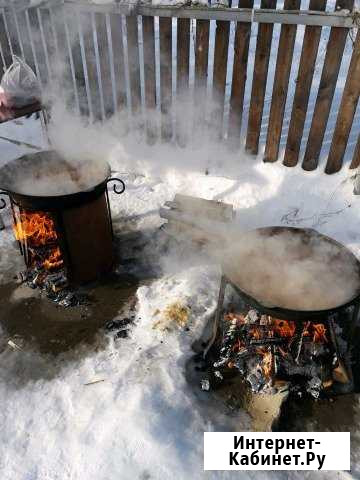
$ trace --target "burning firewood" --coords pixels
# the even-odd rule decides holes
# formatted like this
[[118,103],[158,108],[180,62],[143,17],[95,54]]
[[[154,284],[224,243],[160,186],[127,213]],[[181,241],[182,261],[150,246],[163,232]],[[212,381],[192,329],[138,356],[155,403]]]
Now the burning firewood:
[[[222,335],[221,344],[218,351],[218,358],[213,364],[213,374],[218,373],[217,378],[225,377],[222,372],[229,370],[236,370],[248,383],[253,393],[264,393],[276,391],[282,380],[288,382],[293,378],[302,378],[301,383],[305,391],[317,399],[323,389],[333,384],[333,380],[345,383],[349,381],[342,363],[337,361],[337,355],[332,346],[331,335],[324,324],[307,321],[302,326],[301,333],[297,334],[298,329],[293,321],[282,320],[262,314],[251,308],[247,313],[228,313],[223,316],[221,324]],[[337,367],[332,370],[331,365],[335,360]]]

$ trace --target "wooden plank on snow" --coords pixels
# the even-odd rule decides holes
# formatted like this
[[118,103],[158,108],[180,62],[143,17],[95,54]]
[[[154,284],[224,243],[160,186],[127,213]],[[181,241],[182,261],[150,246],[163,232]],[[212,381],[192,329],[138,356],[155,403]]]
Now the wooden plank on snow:
[[[265,151],[264,158],[264,162],[275,162],[278,158],[282,127],[291,68],[296,34],[297,29],[296,25],[282,25],[279,42],[276,67],[269,118]],[[288,10],[291,9],[297,10],[300,6],[301,0],[285,0],[284,8]]]
[[[304,157],[302,167],[308,171],[313,170],[317,167],[324,137],[334,94],[348,32],[347,28],[332,28],[329,38],[318,93]],[[335,7],[336,10],[341,9],[352,9],[354,0],[337,0]],[[326,172],[331,174],[331,171]]]
[[[284,158],[284,165],[291,167],[295,166],[298,161],[304,128],[312,82],[315,68],[317,55],[321,33],[321,27],[315,26],[307,26],[305,30],[301,55],[292,109]],[[326,6],[326,0],[310,0],[309,8],[312,10],[324,10]]]
[[[250,153],[256,155],[258,152],[260,132],[264,104],[268,70],[272,41],[273,27],[273,23],[261,23],[258,28],[257,43],[256,49],[250,106],[247,131],[246,146],[246,150]],[[276,8],[276,0],[261,0],[261,8]]]

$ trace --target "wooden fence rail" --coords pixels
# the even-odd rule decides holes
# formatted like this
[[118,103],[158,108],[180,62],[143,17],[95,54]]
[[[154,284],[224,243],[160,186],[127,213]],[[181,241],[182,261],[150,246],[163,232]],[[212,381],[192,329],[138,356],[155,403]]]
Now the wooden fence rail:
[[[285,0],[283,10],[276,9],[276,0],[261,0],[261,9],[253,9],[253,0],[240,0],[238,8],[171,7],[114,3],[105,6],[66,1],[18,10],[0,3],[0,69],[5,70],[11,63],[13,53],[22,56],[36,72],[43,89],[54,83],[67,94],[66,100],[77,112],[96,121],[104,121],[118,111],[130,111],[136,118],[145,115],[144,128],[149,143],[175,141],[182,146],[191,141],[191,130],[199,138],[205,126],[212,139],[226,141],[231,149],[240,149],[242,137],[249,153],[258,155],[264,126],[266,93],[272,79],[271,101],[265,123],[264,161],[275,162],[283,155],[283,164],[291,168],[301,161],[303,169],[312,170],[319,166],[330,116],[334,114],[334,104],[338,105],[325,171],[330,174],[340,170],[353,148],[349,139],[356,136],[357,142],[349,168],[357,168],[360,163],[360,126],[356,114],[360,92],[360,33],[356,35],[346,79],[342,91],[336,86],[350,30],[354,38],[357,30],[357,15],[352,14],[353,0],[337,0],[335,12],[325,11],[327,0],[310,0],[309,11],[300,11],[300,0]],[[329,31],[319,85],[314,85],[314,72],[319,60],[319,46],[324,29]],[[250,38],[253,23],[258,23],[253,70],[249,73]],[[290,92],[290,74],[296,65],[297,79],[290,109],[289,121],[284,119]],[[305,25],[299,62],[293,52],[299,25]],[[279,42],[274,42],[274,24],[281,24]],[[271,58],[276,58],[274,77],[270,79]],[[194,39],[193,66],[191,62],[191,35]],[[313,112],[308,108],[311,95],[315,99]],[[336,103],[333,96],[340,91],[343,98]],[[211,38],[211,21],[215,21],[215,35]],[[213,41],[214,56],[211,64],[209,54]],[[193,89],[189,88],[192,68],[194,77]],[[306,132],[306,123],[311,126]]]

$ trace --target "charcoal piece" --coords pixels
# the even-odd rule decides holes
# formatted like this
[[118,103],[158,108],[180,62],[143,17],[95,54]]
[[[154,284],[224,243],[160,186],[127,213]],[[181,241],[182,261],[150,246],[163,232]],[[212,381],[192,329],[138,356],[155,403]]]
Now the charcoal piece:
[[122,329],[130,324],[133,321],[129,318],[125,318],[121,319],[115,319],[110,321],[105,325],[105,329],[110,331],[113,330],[118,329]]
[[127,338],[129,336],[128,331],[129,330],[124,329],[119,331],[115,334],[114,339]]

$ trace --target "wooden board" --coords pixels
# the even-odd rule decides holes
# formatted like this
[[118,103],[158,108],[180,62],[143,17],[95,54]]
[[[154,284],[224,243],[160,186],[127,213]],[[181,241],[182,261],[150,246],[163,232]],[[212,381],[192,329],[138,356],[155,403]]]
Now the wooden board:
[[114,114],[115,108],[113,96],[110,65],[110,55],[107,28],[106,18],[105,14],[97,13],[95,16],[95,20],[97,39],[100,69],[102,93],[104,105],[104,109],[105,117],[107,118]]
[[176,209],[185,213],[190,213],[195,216],[202,215],[211,220],[223,222],[227,222],[232,220],[234,216],[233,205],[213,200],[208,200],[201,198],[180,194],[176,194],[173,203]]
[[214,110],[212,115],[211,124],[217,137],[222,139],[223,118],[226,82],[228,55],[230,23],[227,21],[217,21],[216,24],[215,45],[213,75],[213,103],[212,107]]
[[[251,31],[251,23],[239,22],[236,25],[236,29],[234,41],[234,59],[232,81],[229,115],[228,136],[229,144],[231,148],[239,148],[239,144],[242,120],[244,101],[244,97],[246,82],[249,46]],[[253,8],[253,0],[243,0],[241,3],[241,7],[246,8]]]
[[194,131],[196,135],[199,139],[203,130],[205,117],[207,80],[208,66],[209,34],[210,22],[207,20],[197,20],[196,25],[195,59],[194,99],[194,104],[195,108],[194,115]]
[[[308,105],[311,88],[315,67],[322,27],[312,26],[307,26],[305,30],[301,55],[293,103],[285,153],[283,162],[285,166],[291,167],[295,166],[298,162]],[[324,10],[326,6],[326,0],[310,0],[309,8],[312,10]]]
[[173,132],[172,125],[171,111],[172,103],[172,18],[159,17],[159,24],[160,46],[160,76],[161,106],[161,137],[163,141],[171,141]]
[[131,108],[133,113],[138,113],[140,109],[141,103],[140,69],[139,56],[138,31],[138,20],[137,15],[126,17],[127,39],[128,58],[129,68],[130,89],[131,103]]
[[[295,39],[297,28],[295,25],[282,25],[281,30],[278,48],[276,68],[273,87],[272,98],[270,110],[264,159],[265,162],[275,162],[278,158],[282,127],[285,107],[287,96],[290,74],[292,63]],[[301,0],[285,0],[284,5],[284,9],[289,10],[297,10],[300,6]]]
[[110,14],[110,21],[111,35],[112,43],[115,87],[116,101],[117,110],[122,110],[126,104],[126,92],[125,69],[123,39],[122,17],[117,14]]
[[184,118],[184,114],[183,105],[189,103],[189,63],[190,41],[190,19],[178,19],[177,22],[177,89],[176,130],[177,143],[181,146],[185,146],[188,140],[188,134],[187,130],[188,124],[187,119]]
[[355,42],[353,47],[353,51],[345,85],[342,96],[341,104],[339,110],[326,167],[326,173],[335,173],[341,169],[346,148],[360,94],[360,30],[358,30]]
[[[313,170],[317,167],[326,128],[330,111],[342,58],[346,41],[348,30],[344,28],[332,28],[329,38],[316,102],[302,167],[306,170]],[[351,10],[353,6],[354,0],[337,0],[335,9],[345,8]]]
[[146,124],[147,140],[149,144],[154,144],[157,137],[156,118],[155,120],[156,112],[156,84],[155,61],[155,47],[154,24],[154,17],[146,16],[142,16],[143,32],[144,67],[145,100],[146,112]]
[[[267,23],[260,23],[258,29],[257,44],[256,48],[254,69],[248,122],[246,142],[246,150],[250,153],[255,155],[258,153],[259,141],[261,125],[264,103],[271,47],[273,30],[273,24]],[[267,8],[271,9],[276,7],[276,0],[261,0],[261,8]]]

